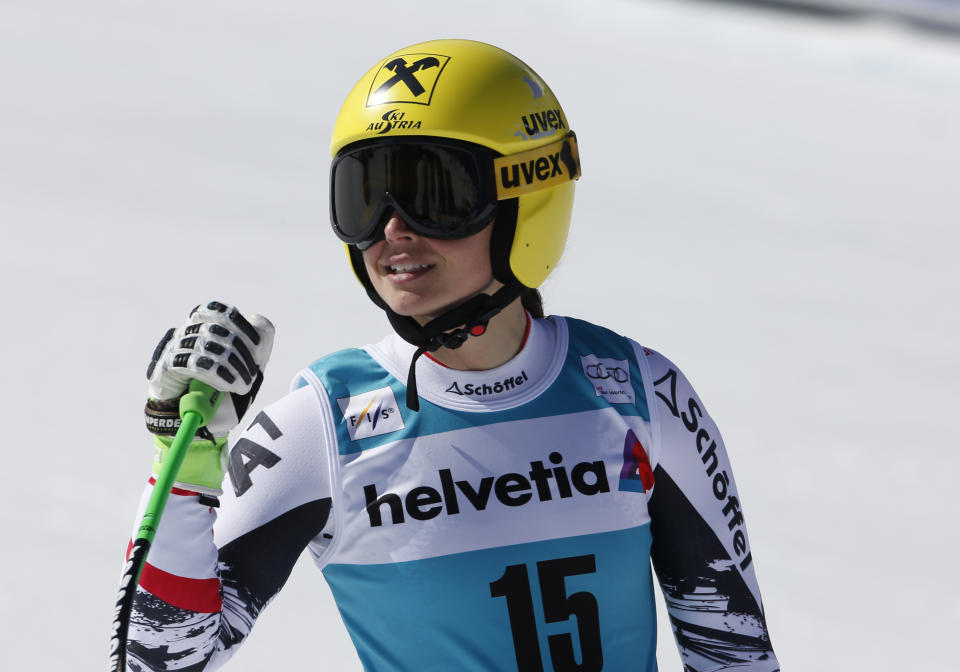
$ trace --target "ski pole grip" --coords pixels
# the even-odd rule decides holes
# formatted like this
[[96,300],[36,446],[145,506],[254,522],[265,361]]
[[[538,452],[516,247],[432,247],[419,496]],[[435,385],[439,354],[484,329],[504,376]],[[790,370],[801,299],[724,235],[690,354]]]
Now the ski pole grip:
[[127,640],[133,597],[151,545],[154,538],[174,482],[198,427],[206,425],[213,419],[223,395],[212,387],[196,380],[190,380],[189,391],[181,397],[179,411],[182,421],[170,447],[165,461],[156,479],[154,488],[147,503],[142,520],[134,539],[131,553],[123,575],[115,611],[111,641],[110,672],[124,672],[126,668]]
[[205,426],[213,419],[223,395],[221,392],[198,380],[190,380],[189,391],[181,397],[179,407],[180,418],[186,418],[187,412],[193,412],[199,415],[201,419],[199,426]]

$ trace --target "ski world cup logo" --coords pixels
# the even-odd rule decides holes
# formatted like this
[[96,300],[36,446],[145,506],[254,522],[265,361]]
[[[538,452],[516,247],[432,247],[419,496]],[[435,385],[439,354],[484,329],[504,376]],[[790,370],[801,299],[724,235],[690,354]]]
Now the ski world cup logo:
[[406,103],[429,105],[437,82],[450,57],[437,54],[403,54],[388,61],[381,66],[374,78],[366,102],[367,107],[385,104]]
[[583,372],[593,386],[596,396],[605,398],[609,402],[615,404],[624,403],[635,404],[635,393],[631,383],[629,361],[598,357],[593,354],[580,357]]

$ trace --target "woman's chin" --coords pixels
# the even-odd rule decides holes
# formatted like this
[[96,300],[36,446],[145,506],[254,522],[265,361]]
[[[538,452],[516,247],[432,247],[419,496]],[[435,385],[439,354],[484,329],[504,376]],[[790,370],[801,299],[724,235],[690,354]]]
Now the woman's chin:
[[386,301],[393,312],[401,316],[411,317],[422,326],[439,316],[463,304],[473,297],[483,293],[492,294],[503,285],[494,281],[489,284],[454,301],[449,301],[449,296],[445,299],[438,297],[427,297],[419,296],[408,293],[390,296]]
[[459,301],[451,304],[438,306],[398,305],[390,305],[392,311],[401,316],[413,318],[421,327],[464,301]]
[[419,301],[410,301],[396,300],[387,302],[391,310],[398,315],[405,317],[410,317],[417,321],[421,325],[425,324],[435,317],[443,312],[443,307],[429,304],[431,302]]

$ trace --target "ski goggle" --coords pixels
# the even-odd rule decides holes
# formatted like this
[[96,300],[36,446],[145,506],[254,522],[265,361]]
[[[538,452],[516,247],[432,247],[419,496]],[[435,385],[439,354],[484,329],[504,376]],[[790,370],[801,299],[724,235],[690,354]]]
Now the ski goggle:
[[580,177],[580,168],[575,135],[571,132],[556,142],[525,152],[504,156],[480,145],[441,138],[405,137],[353,144],[339,153],[331,165],[330,201],[332,227],[341,240],[362,250],[382,239],[384,226],[395,211],[414,232],[425,237],[443,239],[465,238],[480,231],[493,220],[499,201],[553,186]]

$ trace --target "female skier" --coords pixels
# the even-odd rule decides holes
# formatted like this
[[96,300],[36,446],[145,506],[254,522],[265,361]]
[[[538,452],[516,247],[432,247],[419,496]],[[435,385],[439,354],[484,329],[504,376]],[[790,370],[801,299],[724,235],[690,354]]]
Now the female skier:
[[683,374],[665,357],[605,328],[570,318],[544,316],[537,289],[562,257],[580,165],[576,138],[553,92],[535,72],[508,52],[475,41],[443,40],[414,45],[381,59],[355,86],[340,111],[333,131],[330,200],[333,229],[347,247],[349,262],[370,299],[386,312],[394,332],[378,343],[327,355],[298,373],[289,394],[259,413],[228,451],[225,440],[257,390],[272,346],[273,327],[266,319],[215,301],[197,306],[183,326],[166,334],[150,363],[147,426],[156,436],[158,469],[177,425],[177,401],[193,377],[231,394],[209,426],[198,432],[181,471],[137,590],[127,654],[131,670],[214,670],[234,653],[306,547],[323,571],[365,670],[430,670],[656,670],[653,561],[686,670],[776,670],[740,501],[721,435]]

